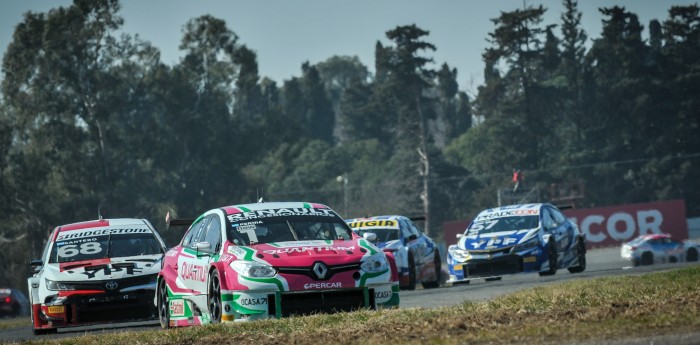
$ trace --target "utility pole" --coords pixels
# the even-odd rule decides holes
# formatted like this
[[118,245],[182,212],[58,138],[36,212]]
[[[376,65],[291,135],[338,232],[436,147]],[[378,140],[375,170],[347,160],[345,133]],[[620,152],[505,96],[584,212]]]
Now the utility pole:
[[344,213],[344,218],[348,218],[348,195],[347,191],[348,181],[349,181],[347,172],[346,172],[342,175],[337,176],[337,181],[343,185],[343,193]]

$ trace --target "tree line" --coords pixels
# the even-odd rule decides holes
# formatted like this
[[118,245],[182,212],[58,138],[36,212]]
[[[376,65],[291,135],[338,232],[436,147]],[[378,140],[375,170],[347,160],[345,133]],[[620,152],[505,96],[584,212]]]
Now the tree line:
[[700,181],[697,170],[700,159],[700,87],[700,19],[698,6],[670,6],[666,19],[650,21],[647,32],[636,15],[621,7],[602,8],[602,37],[589,39],[579,23],[582,15],[575,0],[564,0],[565,9],[557,23],[543,23],[544,6],[516,9],[496,17],[483,55],[485,80],[474,96],[460,90],[457,70],[447,64],[434,68],[429,31],[411,24],[387,30],[388,44],[376,43],[373,73],[354,56],[333,56],[318,64],[302,63],[300,76],[278,83],[260,75],[254,47],[247,47],[225,21],[210,15],[193,18],[183,26],[180,61],[170,66],[161,61],[158,48],[138,37],[122,33],[119,0],[74,0],[73,5],[39,13],[25,13],[3,58],[0,109],[0,261],[0,285],[23,288],[27,261],[40,255],[50,230],[57,225],[105,217],[143,217],[152,221],[172,246],[181,234],[165,231],[164,217],[167,211],[177,217],[193,217],[212,207],[266,200],[322,202],[347,217],[386,214],[424,215],[427,234],[440,240],[442,222],[469,218],[482,209],[498,205],[498,192],[510,186],[511,169],[519,168],[525,173],[524,187],[539,191],[533,201],[553,201],[550,186],[586,186],[575,206],[581,207],[684,198],[689,216],[700,216]]

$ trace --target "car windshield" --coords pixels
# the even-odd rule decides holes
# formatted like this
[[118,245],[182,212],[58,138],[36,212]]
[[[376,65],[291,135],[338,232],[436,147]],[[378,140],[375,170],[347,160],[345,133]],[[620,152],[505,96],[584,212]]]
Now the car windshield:
[[340,217],[334,216],[279,216],[254,219],[248,219],[244,221],[236,222],[232,222],[227,234],[229,239],[236,245],[250,245],[255,244],[294,241],[327,240],[348,240],[352,238],[351,231],[344,221]]
[[535,215],[529,215],[527,216],[520,216],[506,217],[487,219],[482,221],[474,222],[467,228],[467,235],[480,235],[490,233],[531,229],[538,227],[539,223],[539,216]]
[[59,233],[57,240],[52,249],[49,262],[54,263],[68,262],[106,258],[113,258],[143,255],[159,254],[163,252],[154,234],[147,228],[122,228],[118,229],[93,230],[86,229]]
[[638,245],[646,241],[647,239],[647,237],[637,237],[628,243],[628,244],[633,245]]
[[359,236],[363,236],[366,233],[373,233],[377,235],[376,242],[386,242],[400,239],[400,233],[399,229],[393,228],[374,228],[370,229],[353,229]]

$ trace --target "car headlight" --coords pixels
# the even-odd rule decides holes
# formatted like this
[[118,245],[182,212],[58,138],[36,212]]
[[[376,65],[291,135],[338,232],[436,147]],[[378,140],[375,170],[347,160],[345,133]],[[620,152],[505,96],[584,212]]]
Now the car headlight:
[[471,258],[471,256],[468,251],[454,247],[449,249],[449,252],[452,257],[457,261],[462,262],[467,260]]
[[46,286],[48,290],[56,291],[75,290],[75,288],[73,285],[61,282],[54,281],[47,279],[45,279],[46,283]]
[[232,268],[239,274],[246,277],[258,278],[273,277],[277,274],[277,270],[273,267],[265,264],[251,261],[235,260],[230,265],[231,269]]
[[539,237],[535,236],[535,237],[527,241],[514,246],[511,252],[514,253],[521,252],[533,249],[539,246],[540,244]]
[[383,253],[378,253],[371,256],[366,260],[362,263],[361,268],[364,271],[370,273],[375,273],[383,271],[388,268],[388,263],[386,257]]

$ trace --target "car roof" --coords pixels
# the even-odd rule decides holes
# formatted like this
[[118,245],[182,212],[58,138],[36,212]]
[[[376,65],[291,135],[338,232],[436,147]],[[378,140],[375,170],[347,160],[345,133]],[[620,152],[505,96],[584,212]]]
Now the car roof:
[[671,235],[666,233],[661,233],[663,234],[647,234],[639,236],[638,238],[649,239],[669,238],[673,237]]
[[144,219],[128,218],[118,218],[114,219],[103,219],[80,222],[63,225],[59,226],[59,232],[101,227],[118,226],[139,225],[147,227]]
[[221,207],[226,213],[228,215],[238,213],[242,213],[252,211],[256,211],[273,209],[292,208],[310,208],[327,209],[331,210],[331,208],[325,205],[319,203],[303,202],[263,202],[261,203],[254,203],[234,205]]
[[400,215],[383,215],[379,216],[372,216],[356,218],[346,219],[345,221],[349,223],[352,222],[364,221],[377,220],[396,220],[403,219],[407,218],[407,217]]

